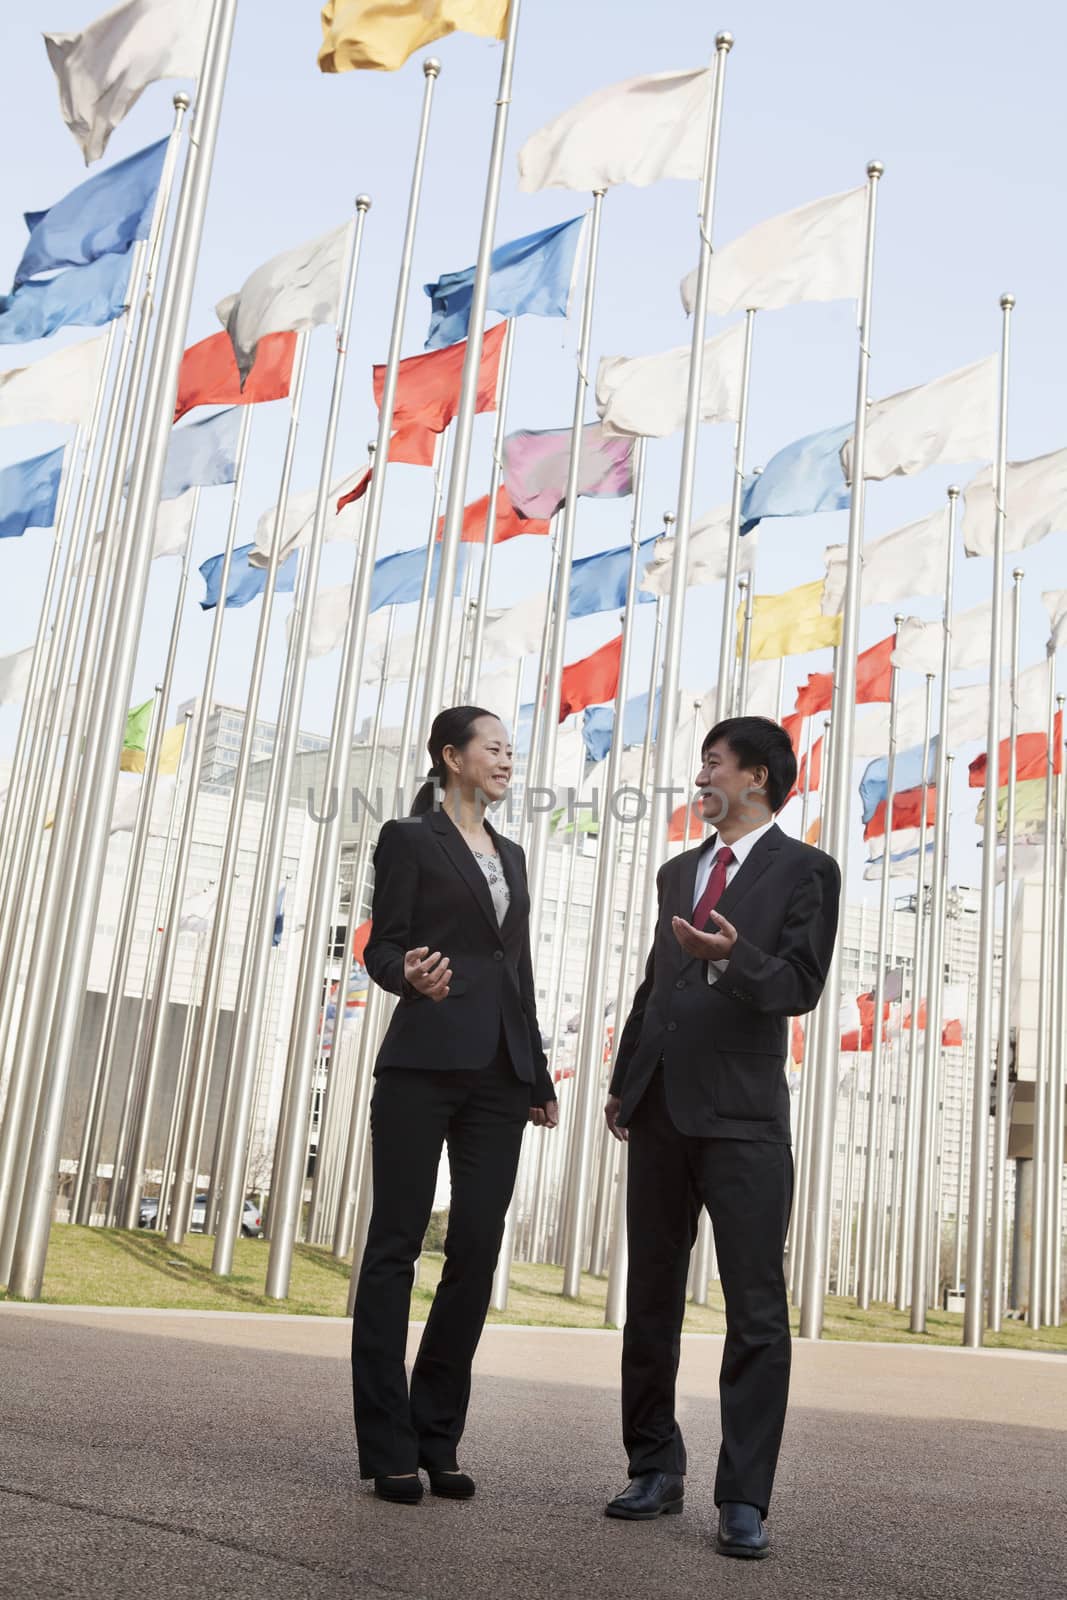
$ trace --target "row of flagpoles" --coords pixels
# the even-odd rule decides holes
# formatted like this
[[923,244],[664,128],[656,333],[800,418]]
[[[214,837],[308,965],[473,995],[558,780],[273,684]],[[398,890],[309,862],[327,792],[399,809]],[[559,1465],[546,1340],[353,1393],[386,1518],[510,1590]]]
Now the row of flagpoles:
[[[848,870],[855,759],[871,761],[860,790],[880,892],[865,1129],[854,1078],[848,1156],[864,1151],[855,1247],[848,1194],[834,1198],[843,962],[804,1031],[790,1271],[805,1336],[820,1335],[827,1287],[851,1281],[862,1306],[888,1277],[920,1330],[930,1301],[948,857],[950,743],[985,735],[983,846],[972,1070],[966,1284],[965,1341],[976,1345],[1003,1314],[1009,1074],[999,1069],[990,1152],[989,1070],[1008,1058],[1019,741],[1044,734],[1027,759],[1043,786],[1041,964],[1028,1317],[1059,1320],[1065,998],[1056,941],[1064,925],[1063,721],[1055,722],[1055,649],[1067,606],[1053,594],[1049,664],[1021,670],[1017,604],[1011,636],[1007,752],[1001,711],[1005,556],[1045,536],[1067,508],[1067,452],[1008,465],[1007,405],[1012,297],[1002,297],[1001,355],[878,402],[868,394],[879,163],[861,187],[770,220],[717,251],[711,247],[730,35],[719,34],[712,67],[634,80],[593,95],[529,139],[520,156],[520,187],[586,189],[592,211],[506,245],[494,245],[521,6],[477,0],[458,25],[504,39],[477,263],[434,284],[427,353],[401,358],[438,64],[427,60],[387,360],[372,375],[380,422],[369,465],[336,477],[340,412],[370,199],[343,226],[266,262],[216,308],[224,331],[186,350],[186,333],[237,0],[187,7],[177,30],[166,0],[127,0],[95,25],[48,42],[67,121],[95,160],[124,109],[155,78],[197,76],[194,132],[181,159],[189,99],[178,94],[170,137],[100,172],[29,223],[29,242],[0,311],[0,341],[27,342],[69,325],[107,325],[107,333],[0,376],[0,420],[57,420],[77,428],[69,445],[0,472],[0,529],[56,528],[35,644],[0,662],[3,695],[23,706],[2,820],[3,1122],[0,1134],[0,1279],[21,1296],[40,1295],[109,838],[126,799],[131,847],[70,1200],[75,1221],[93,1216],[106,1111],[116,1089],[122,1106],[105,1219],[138,1224],[170,1039],[168,1008],[182,933],[195,929],[188,884],[225,611],[262,601],[223,846],[197,937],[197,968],[161,1163],[156,1221],[178,1243],[189,1228],[207,1145],[214,1271],[228,1274],[242,1219],[278,959],[279,896],[308,660],[339,649],[338,683],[304,901],[269,1191],[268,1295],[285,1298],[303,1215],[312,1109],[325,1086],[307,1236],[357,1258],[370,1200],[366,1146],[371,1065],[388,1010],[355,961],[373,838],[368,811],[348,863],[337,796],[349,793],[359,689],[377,683],[368,789],[391,763],[397,789],[409,792],[435,710],[479,695],[485,664],[513,663],[511,705],[529,798],[573,787],[582,806],[629,786],[652,800],[637,821],[601,806],[575,1049],[559,1141],[530,1137],[493,1292],[504,1305],[513,1252],[554,1255],[574,1296],[586,1267],[609,1271],[609,1319],[619,1321],[625,1270],[622,1163],[600,1128],[607,1014],[624,1015],[653,921],[656,863],[672,840],[698,840],[686,795],[701,732],[735,708],[781,714],[785,656],[832,647],[833,673],[809,679],[787,724],[802,760],[801,803],[821,791],[820,842]],[[612,186],[667,177],[700,182],[694,271],[681,286],[692,342],[658,356],[605,358],[590,383],[602,208]],[[746,472],[746,427],[757,314],[797,302],[847,297],[860,303],[853,420],[785,447],[758,472]],[[991,461],[963,492],[966,554],[993,556],[989,607],[952,618],[960,491],[919,524],[864,541],[866,482],[948,461]],[[517,829],[529,853],[534,943],[558,1045],[581,822],[561,831],[547,803],[529,807]],[[570,428],[506,432],[517,316],[564,314],[578,300],[577,362]],[[226,548],[201,566],[213,631],[198,707],[185,739],[166,729],[200,496],[231,485]],[[324,69],[400,65],[458,23],[443,0],[415,21],[339,0],[325,14]],[[917,879],[917,931],[911,1024],[900,1137],[889,1130],[883,1033],[891,878]],[[755,593],[757,542],[779,518],[848,509],[848,542],[826,551],[826,576],[780,596]],[[237,926],[237,862],[252,823],[250,784],[275,595],[294,592],[285,674],[246,915]],[[276,503],[245,547],[236,545],[255,405],[289,399]],[[315,490],[291,493],[311,330],[332,325],[337,349]],[[151,561],[168,554],[181,560],[170,635],[154,701],[129,711]],[[165,849],[132,1055],[119,1036],[154,813],[170,794]],[[717,686],[692,694],[680,684],[687,588],[722,581],[723,607]],[[380,554],[388,464],[431,468],[434,498],[423,547]],[[526,535],[549,536],[548,588],[501,612],[490,609],[494,544]],[[642,538],[646,449],[677,431],[683,436],[677,508],[658,538]],[[702,423],[734,426],[730,499],[703,519],[692,514]],[[631,497],[629,543],[576,559],[579,497]],[[891,641],[859,652],[861,606],[943,592],[940,624],[900,618]],[[622,633],[583,661],[567,664],[567,620],[618,608]],[[488,495],[467,504],[475,415],[497,412]],[[647,693],[631,700],[637,606],[656,605]],[[341,978],[324,985],[342,867],[353,873]],[[356,546],[350,585],[320,587],[323,545],[342,538]],[[227,949],[236,936],[242,950],[229,1039],[221,1032]],[[713,1245],[705,1218],[694,1256],[694,1297],[706,1301]],[[399,737],[382,729],[390,683],[407,684]],[[954,690],[951,671],[988,657],[989,683]],[[554,938],[542,940],[550,865],[556,869]],[[885,1163],[892,1144],[895,1194],[885,1245]],[[926,689],[902,697],[899,674],[921,663]],[[225,1063],[212,1139],[208,1095],[217,1060]],[[396,637],[399,604],[418,606],[413,633]],[[526,658],[537,664],[532,705],[521,697]],[[998,838],[1003,831],[1005,891],[997,921]],[[708,340],[708,314],[744,316]],[[225,408],[174,428],[203,404]],[[101,95],[104,67],[123,92]]]

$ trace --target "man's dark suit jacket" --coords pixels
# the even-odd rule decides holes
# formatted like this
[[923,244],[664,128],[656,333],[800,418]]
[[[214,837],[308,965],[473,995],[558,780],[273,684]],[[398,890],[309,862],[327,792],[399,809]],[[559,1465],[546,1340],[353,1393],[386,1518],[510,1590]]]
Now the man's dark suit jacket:
[[715,909],[737,928],[738,937],[725,969],[710,986],[706,963],[685,953],[672,932],[671,917],[692,918],[698,857],[711,840],[666,862],[658,872],[659,913],[654,944],[619,1045],[609,1092],[621,1098],[620,1125],[628,1123],[662,1056],[667,1106],[678,1130],[688,1135],[790,1143],[789,1093],[783,1069],[787,1052],[787,1018],[811,1012],[820,998],[832,955],[838,920],[840,874],[836,862],[824,852],[789,838],[775,824],[758,840],[722,894]]
[[[401,998],[384,1037],[376,1066],[458,1070],[485,1067],[494,1060],[503,1034],[516,1075],[531,1086],[531,1102],[537,1106],[555,1098],[538,1025],[529,936],[529,896],[522,848],[489,828],[510,890],[510,906],[500,926],[485,876],[460,833],[444,811],[430,811],[419,816],[384,822],[376,845],[371,934],[365,950],[365,966],[376,984]],[[449,995],[442,1001],[430,1000],[408,985],[403,976],[405,952],[421,946],[445,954],[451,961],[453,975]]]

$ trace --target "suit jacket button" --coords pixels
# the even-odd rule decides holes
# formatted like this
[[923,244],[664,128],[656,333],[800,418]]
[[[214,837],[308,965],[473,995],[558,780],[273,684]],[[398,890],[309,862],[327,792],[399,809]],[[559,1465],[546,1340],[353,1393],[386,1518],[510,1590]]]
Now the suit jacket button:
[[500,961],[504,959],[504,952],[498,949],[493,952],[493,960]]
[[675,988],[680,991],[686,987],[686,979],[679,978],[675,984]]
[[677,1023],[673,1021],[669,1021],[666,1026],[666,1031],[672,1032],[677,1030]]

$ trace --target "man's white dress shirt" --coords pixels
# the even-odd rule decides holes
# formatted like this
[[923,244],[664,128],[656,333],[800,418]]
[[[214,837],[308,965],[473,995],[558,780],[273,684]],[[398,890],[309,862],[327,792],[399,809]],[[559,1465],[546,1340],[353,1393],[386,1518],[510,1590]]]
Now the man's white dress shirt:
[[[776,823],[773,819],[741,836],[730,847],[735,858],[727,866],[725,887],[729,886],[759,839]],[[703,895],[710,877],[715,857],[720,846],[717,835],[713,835],[704,845],[703,852],[698,861],[694,891],[693,910],[698,905]],[[728,964],[728,958],[706,962],[708,982],[713,985]]]

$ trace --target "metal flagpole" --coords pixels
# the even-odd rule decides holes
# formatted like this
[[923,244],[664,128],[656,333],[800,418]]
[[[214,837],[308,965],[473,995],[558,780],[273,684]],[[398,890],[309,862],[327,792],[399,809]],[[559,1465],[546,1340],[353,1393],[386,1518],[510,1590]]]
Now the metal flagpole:
[[553,520],[549,537],[550,564],[546,593],[546,612],[537,666],[528,748],[523,810],[519,823],[519,835],[528,849],[531,821],[530,790],[538,786],[540,771],[540,755],[546,715],[545,680],[553,622],[554,600],[559,559],[558,517]]
[[[164,1027],[180,930],[180,914],[186,886],[216,672],[226,608],[221,603],[216,606],[202,687],[195,713],[193,747],[189,763],[189,784],[166,911],[159,920],[164,930],[152,983],[153,1005],[142,1056],[145,1063],[142,1102],[151,1111],[163,1045]],[[253,407],[247,406],[242,415],[235,458],[235,478],[220,578],[220,597],[227,593],[246,468]],[[188,1012],[193,1019],[198,979],[194,976]],[[176,1092],[175,1111],[180,1110],[181,1094]],[[303,367],[298,360],[297,384]]]
[[[565,1244],[562,1295],[575,1299],[580,1293],[585,1218],[591,1174],[592,1146],[596,1101],[602,1083],[604,1044],[604,1014],[608,961],[613,940],[614,912],[612,893],[619,827],[616,805],[624,745],[624,723],[632,654],[637,593],[646,442],[638,438],[634,452],[634,488],[620,665],[614,708],[614,725],[600,810],[600,826],[590,915],[589,947],[576,1052],[575,1086],[580,1133],[575,1179],[575,1201]],[[649,702],[649,720],[654,720],[654,695]]]
[[[1065,986],[1065,964],[1061,959],[1057,964],[1056,985],[1054,992],[1055,1015],[1057,1020],[1051,1064],[1050,1085],[1052,1106],[1049,1122],[1050,1150],[1050,1203],[1048,1225],[1050,1273],[1048,1292],[1050,1326],[1061,1326],[1062,1256],[1059,1242],[1063,1236],[1063,1181],[1062,1166],[1064,1142],[1065,1102],[1065,1076],[1067,1072],[1067,1042],[1064,1031],[1067,1026],[1067,990]],[[1066,799],[1062,742],[1057,753],[1060,771],[1056,776],[1056,850],[1059,880],[1058,935],[1053,948],[1061,952],[1067,928],[1067,860],[1064,853],[1065,803]],[[1061,693],[1056,697],[1061,728],[1065,698]],[[1052,761],[1052,774],[1058,762]]]
[[[325,531],[354,299],[369,198],[361,194],[356,200],[356,220],[337,322],[334,372],[323,444],[312,535],[303,553],[306,560],[290,646],[293,676],[285,718],[278,728],[272,772],[273,812],[263,845],[258,890],[250,908],[247,938],[250,952],[246,1012],[237,1009],[230,1049],[230,1070],[234,1084],[231,1118],[224,1137],[224,1178],[212,1265],[213,1274],[228,1275],[241,1223],[245,1151],[248,1143],[256,1065],[260,1051],[278,890],[288,823],[289,799],[306,674],[313,608]],[[326,795],[345,791],[351,747],[351,715],[341,728],[335,712],[325,784]],[[309,909],[302,948],[318,964],[326,937],[337,866],[335,848],[329,856],[330,880],[323,924],[312,923]],[[350,698],[353,715],[359,690],[359,673],[351,648],[354,621],[350,615],[339,683],[343,686],[337,704]],[[359,564],[371,572],[368,543],[372,536],[367,513],[359,549]],[[339,843],[341,807],[340,798],[325,829]],[[384,472],[380,468],[372,479],[370,494],[380,496]],[[276,1192],[272,1188],[272,1244],[277,1230]],[[322,870],[317,850],[316,870]],[[343,772],[335,771],[343,759]]]
[[[988,1324],[992,1331],[1001,1331],[1006,1249],[1006,1201],[1007,1155],[1010,1113],[1009,1070],[1011,1022],[1011,986],[1009,978],[1013,947],[1015,834],[1017,790],[1018,690],[1023,569],[1013,568],[1011,640],[1011,696],[1008,746],[1009,751],[1001,945],[1001,981],[999,997],[996,1055],[994,1143],[990,1226]],[[998,789],[1000,783],[998,750]]]
[[737,669],[736,696],[730,696],[734,715],[744,715],[743,708],[747,699],[753,614],[753,586],[749,574],[742,574],[737,580],[739,595],[739,611],[741,622],[740,653],[734,657]]
[[[864,476],[877,184],[884,169],[879,162],[868,163],[865,259],[860,310],[858,377],[853,450],[853,477],[849,517],[848,558],[838,673],[836,678],[828,789],[830,805],[828,836],[821,837],[821,846],[838,862],[843,881],[847,881],[850,812],[849,792],[852,764],[865,496]],[[800,1325],[801,1337],[818,1338],[822,1332],[837,1082],[831,1052],[827,1051],[816,1085],[817,1103],[813,1109],[813,1141]],[[830,1040],[837,1025],[840,998],[841,962],[839,945],[832,959],[822,1000]]]
[[[735,676],[739,671],[734,647],[735,629],[732,611],[732,598],[735,585],[740,581],[737,574],[749,396],[751,359],[755,310],[747,309],[746,315],[739,405],[735,433],[730,515],[726,562],[716,712],[716,721],[725,719],[734,703]],[[746,576],[744,580],[744,599],[747,603],[745,622],[745,643],[739,677],[738,706],[743,708],[747,694],[748,662],[748,635],[750,631],[753,582]]]
[[456,422],[452,467],[445,512],[438,586],[431,630],[426,683],[418,747],[424,748],[432,719],[443,703],[453,595],[466,494],[491,271],[491,261],[499,203],[521,4],[521,0],[510,0],[500,77],[480,238],[473,285],[467,342]]
[[964,1135],[967,1123],[970,1056],[972,1001],[972,974],[967,972],[967,1002],[963,1033],[963,1057],[960,1089],[959,1141],[957,1155],[957,1183],[953,1280],[956,1293],[961,1292],[961,1281],[963,1238],[964,1180]]
[[[81,778],[94,797],[76,858],[53,848],[56,862],[49,927],[38,928],[40,959],[58,972],[61,982],[53,1016],[39,1006],[26,1022],[34,1056],[50,1064],[49,1079],[42,1089],[9,1288],[22,1299],[39,1296],[47,1252],[62,1123],[77,1025],[84,1006],[85,983],[118,772],[118,760],[151,560],[150,543],[133,537],[158,502],[212,166],[237,0],[216,0],[206,45],[197,107],[195,153],[186,166],[174,227],[172,251],[141,415],[140,444],[128,494],[121,542],[128,555],[126,582],[114,591],[101,656],[102,668]],[[59,885],[72,912],[61,947],[53,943]],[[65,767],[72,781],[79,751],[69,749]]]
[[971,1135],[971,1190],[969,1211],[963,1344],[974,1349],[982,1346],[985,1316],[984,1299],[986,1252],[986,1190],[989,1136],[989,1075],[994,1043],[993,990],[995,946],[995,910],[1001,685],[1003,592],[1006,510],[1006,476],[1010,318],[1015,302],[1012,294],[1001,295],[1002,341],[998,433],[995,469],[995,503],[986,781],[981,888],[980,938],[977,976],[978,984]]
[[[550,625],[544,698],[545,710],[535,779],[545,788],[553,787],[558,720],[555,709],[560,702],[568,617],[586,399],[604,189],[594,192],[576,363],[577,370],[565,499],[558,528],[554,616]],[[533,948],[538,948],[546,861],[550,831],[548,810],[543,807],[530,816],[528,877],[531,903],[530,926]]]
[[497,498],[503,472],[503,452],[513,359],[516,319],[510,318],[505,332],[498,375],[496,403],[497,408],[492,463],[490,475],[482,562],[479,577],[479,590],[472,631],[470,660],[466,691],[468,700],[473,703],[481,673],[485,624],[488,606],[497,516]]
[[[856,1300],[860,1309],[867,1309],[871,1302],[877,1231],[881,1226],[881,1212],[876,1213],[875,1177],[877,1164],[878,1114],[882,1091],[882,1016],[884,1008],[890,901],[892,827],[895,796],[896,740],[900,679],[900,668],[893,662],[891,666],[888,754],[882,863],[878,915],[874,996],[874,1025],[870,1064],[866,1138],[866,1158],[863,1182],[858,1249],[858,1279]],[[894,649],[897,644],[904,619],[899,612],[894,618]]]
[[1045,1201],[1046,1184],[1049,1062],[1053,1051],[1051,998],[1054,924],[1053,895],[1055,843],[1054,834],[1054,769],[1053,746],[1055,734],[1055,656],[1051,651],[1048,656],[1048,688],[1047,737],[1040,948],[1041,954],[1034,1095],[1032,1215],[1030,1245],[1029,1327],[1036,1329],[1042,1325],[1044,1309]]
[[[401,731],[396,784],[398,811],[404,808],[410,770],[413,763],[418,772],[419,748],[412,751],[412,742],[420,700],[420,687],[427,631],[426,619],[429,608],[437,525],[442,497],[446,438],[443,433],[436,437],[433,460],[434,487],[427,544],[427,553],[417,611],[413,648]],[[442,581],[438,570],[438,584]]]
[[[290,413],[263,593],[225,839],[217,875],[218,889],[205,965],[204,980],[180,1139],[168,1240],[179,1245],[186,1231],[196,1181],[195,1156],[206,1111],[208,1087],[214,1054],[226,960],[226,945],[247,792],[281,554],[281,543],[300,419],[309,343],[308,331],[299,333],[290,394]],[[165,966],[156,1002],[161,1006],[170,984]],[[184,885],[184,870],[176,879],[172,910]],[[300,585],[303,600],[310,606],[301,558]],[[153,1049],[161,1048],[161,1015],[154,1033]],[[168,937],[177,938],[176,914],[169,919]],[[218,606],[225,607],[224,591],[220,591]],[[269,811],[270,795],[264,805],[264,822]],[[288,694],[283,686],[282,716]],[[174,946],[167,952],[173,964]],[[200,711],[206,720],[209,706]]]
[[[686,414],[682,451],[669,606],[662,679],[658,735],[648,833],[648,861],[664,847],[670,810],[674,740],[677,717],[680,662],[688,576],[688,557],[699,430],[715,200],[726,61],[734,40],[727,31],[716,35],[716,72],[708,125],[700,197],[698,232],[700,246],[693,314],[692,341]],[[645,905],[654,907],[655,893],[654,874],[650,873]]]
[[173,1163],[179,1129],[179,1120],[185,1083],[188,1073],[196,1004],[194,997],[201,979],[201,966],[203,955],[203,935],[198,933],[191,977],[190,992],[182,1034],[182,1040],[162,1169],[154,1228],[161,1232],[165,1231],[167,1206],[173,1174]]

